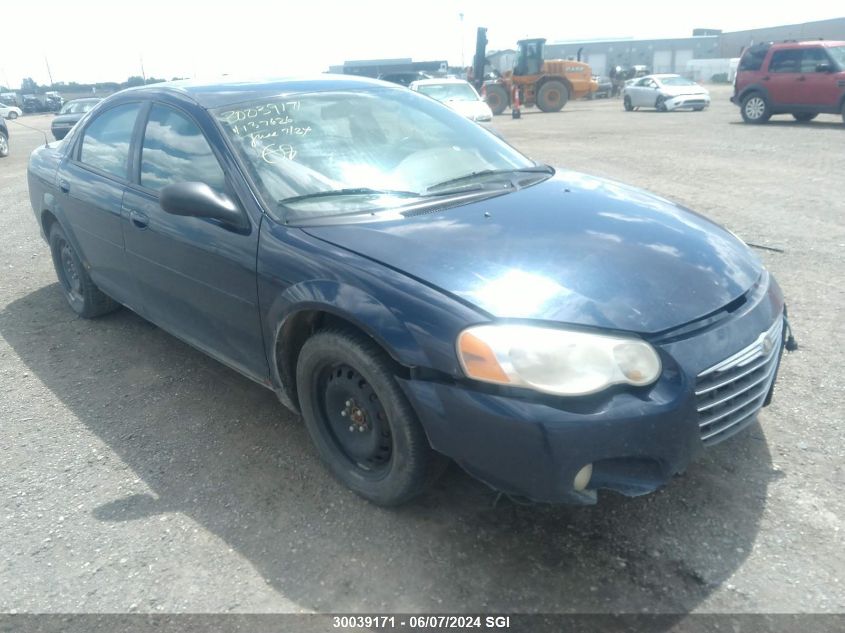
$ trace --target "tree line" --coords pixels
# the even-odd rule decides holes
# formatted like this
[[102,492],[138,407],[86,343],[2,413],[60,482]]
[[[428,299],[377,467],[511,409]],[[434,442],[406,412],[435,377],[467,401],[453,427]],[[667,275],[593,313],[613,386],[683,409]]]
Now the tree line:
[[[77,93],[86,92],[114,92],[121,89],[149,84],[161,83],[168,80],[162,78],[135,76],[130,76],[125,82],[105,82],[89,83],[67,82],[57,82],[50,85],[39,85],[30,77],[23,79],[19,91],[5,86],[0,86],[0,92],[19,92],[23,94],[43,94],[50,91]],[[183,79],[180,77],[173,77],[172,81]]]

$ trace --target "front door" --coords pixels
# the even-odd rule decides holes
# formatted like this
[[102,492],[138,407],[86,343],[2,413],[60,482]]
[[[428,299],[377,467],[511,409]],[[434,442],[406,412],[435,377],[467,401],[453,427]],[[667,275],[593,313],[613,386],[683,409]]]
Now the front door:
[[[837,105],[843,89],[838,84],[843,78],[843,73],[834,72],[836,68],[824,48],[820,47],[805,47],[802,52],[801,73],[799,80],[802,84],[802,88],[797,96],[799,100],[795,102],[802,105],[834,109]],[[818,67],[823,64],[827,66],[828,71],[819,71]]]
[[159,191],[167,185],[178,182],[204,182],[217,191],[229,193],[226,177],[198,123],[183,110],[155,102],[150,109],[140,149],[138,183],[128,186],[124,199],[126,258],[143,302],[143,314],[170,332],[258,380],[267,381],[268,370],[259,318],[256,275],[258,226],[253,223],[249,229],[237,229],[212,219],[171,215],[159,206]]

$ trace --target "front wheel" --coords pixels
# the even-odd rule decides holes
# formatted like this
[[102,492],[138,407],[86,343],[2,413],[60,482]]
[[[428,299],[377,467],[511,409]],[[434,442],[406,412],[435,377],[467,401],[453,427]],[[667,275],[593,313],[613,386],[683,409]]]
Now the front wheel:
[[537,92],[536,102],[539,109],[545,112],[556,112],[561,110],[566,104],[569,98],[569,91],[566,85],[560,81],[554,80],[549,80],[544,83]]
[[0,158],[9,156],[9,148],[8,139],[6,135],[0,132]]
[[54,223],[49,232],[49,241],[53,262],[62,291],[69,305],[81,318],[93,318],[116,310],[120,305],[106,295],[94,284],[59,223]]
[[658,95],[655,105],[656,110],[659,112],[667,112],[668,110],[666,104],[666,99],[663,95],[659,96]]
[[504,86],[497,84],[491,84],[486,86],[485,85],[486,97],[486,101],[494,115],[501,115],[509,104],[508,94]]
[[630,96],[626,95],[623,101],[625,110],[629,112],[633,111],[634,109]]
[[771,116],[771,111],[767,100],[761,93],[752,93],[743,99],[741,106],[741,113],[743,120],[747,123],[758,124],[767,122]]
[[792,115],[796,121],[801,122],[807,122],[811,121],[817,117],[817,113],[793,113]]
[[379,505],[388,506],[401,504],[422,492],[440,471],[438,466],[443,460],[431,449],[423,430],[394,377],[390,360],[384,352],[367,337],[343,330],[325,330],[317,333],[306,341],[298,357],[296,377],[300,406],[306,426],[321,458],[336,478],[361,496]]
[[14,111],[12,111],[8,114],[8,118],[11,120],[13,120],[17,118],[18,117],[18,113]]

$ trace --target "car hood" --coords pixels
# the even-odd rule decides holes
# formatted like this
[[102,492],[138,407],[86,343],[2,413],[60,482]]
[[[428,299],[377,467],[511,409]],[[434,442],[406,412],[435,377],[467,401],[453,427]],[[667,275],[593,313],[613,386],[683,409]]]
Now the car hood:
[[661,89],[662,93],[673,96],[690,95],[709,95],[708,91],[700,86],[668,86],[664,85]]
[[717,311],[752,287],[763,271],[755,255],[733,234],[706,219],[667,200],[618,183],[566,171],[538,184],[511,193],[453,208],[399,219],[304,227],[309,234],[397,269],[479,308],[493,317],[544,320],[644,333],[656,333],[679,326]]

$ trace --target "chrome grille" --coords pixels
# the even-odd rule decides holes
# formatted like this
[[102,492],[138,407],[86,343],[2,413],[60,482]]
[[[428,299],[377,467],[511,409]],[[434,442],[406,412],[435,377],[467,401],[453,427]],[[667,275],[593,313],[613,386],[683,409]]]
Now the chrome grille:
[[755,414],[760,410],[770,389],[782,348],[783,319],[779,317],[769,330],[761,334],[754,343],[698,375],[695,393],[702,441],[707,445],[712,445],[732,435],[754,419]]

